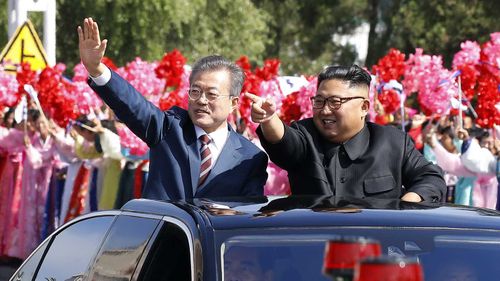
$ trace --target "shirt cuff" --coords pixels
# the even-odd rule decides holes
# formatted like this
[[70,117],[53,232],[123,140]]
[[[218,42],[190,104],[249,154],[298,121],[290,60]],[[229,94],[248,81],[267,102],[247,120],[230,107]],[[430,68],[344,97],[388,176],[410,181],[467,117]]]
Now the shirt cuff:
[[94,82],[97,86],[104,86],[111,78],[111,71],[106,67],[103,73],[99,76],[95,77],[89,76]]
[[462,144],[461,150],[461,154],[464,154],[468,149],[469,148],[472,141],[471,137],[470,139],[464,140]]

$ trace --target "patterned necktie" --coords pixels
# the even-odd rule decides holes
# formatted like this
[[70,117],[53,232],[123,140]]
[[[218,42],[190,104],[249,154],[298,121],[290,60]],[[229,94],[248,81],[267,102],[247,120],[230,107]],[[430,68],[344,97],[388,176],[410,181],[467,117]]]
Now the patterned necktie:
[[208,176],[211,169],[211,153],[209,148],[208,145],[211,141],[212,140],[208,137],[209,136],[205,134],[199,137],[202,144],[200,151],[201,159],[201,163],[200,174],[199,178],[198,187],[202,185]]

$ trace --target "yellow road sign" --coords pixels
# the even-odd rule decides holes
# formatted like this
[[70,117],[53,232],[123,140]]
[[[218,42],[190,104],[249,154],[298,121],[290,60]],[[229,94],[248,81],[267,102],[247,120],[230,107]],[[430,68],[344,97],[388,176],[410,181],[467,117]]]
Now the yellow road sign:
[[43,46],[31,22],[28,19],[23,25],[19,26],[14,34],[0,55],[0,62],[5,64],[5,71],[16,71],[17,66],[24,62],[29,62],[33,71],[44,69],[47,65],[47,56],[44,51]]

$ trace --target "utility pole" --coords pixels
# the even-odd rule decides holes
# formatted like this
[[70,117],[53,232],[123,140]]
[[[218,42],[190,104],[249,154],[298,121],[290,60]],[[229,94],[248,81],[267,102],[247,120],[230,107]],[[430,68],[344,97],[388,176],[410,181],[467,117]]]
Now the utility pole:
[[49,65],[54,66],[56,62],[56,4],[55,0],[8,0],[8,29],[9,39],[14,34],[18,26],[21,26],[28,18],[28,12],[44,12],[43,37],[43,43]]

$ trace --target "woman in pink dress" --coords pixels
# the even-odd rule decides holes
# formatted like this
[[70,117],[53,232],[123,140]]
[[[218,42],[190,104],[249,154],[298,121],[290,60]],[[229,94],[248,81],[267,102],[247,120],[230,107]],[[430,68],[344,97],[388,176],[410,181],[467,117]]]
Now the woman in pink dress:
[[37,246],[41,241],[41,233],[49,185],[54,167],[60,162],[54,139],[51,137],[47,121],[43,118],[36,118],[35,114],[33,120],[37,131],[28,146],[28,151],[23,176],[21,201],[19,215],[22,222],[19,228],[24,237],[19,242],[19,246],[18,250],[15,254],[22,258],[26,258]]
[[[12,245],[16,245],[20,238],[18,233],[19,225],[19,211],[21,200],[21,188],[24,164],[24,160],[29,152],[25,143],[25,132],[21,129],[0,127],[0,147],[6,154],[6,159],[0,179],[1,194],[0,199],[0,256],[19,257],[12,254]],[[29,128],[33,128],[33,130],[27,132],[29,136],[34,137],[34,127],[26,126]],[[21,123],[19,128],[24,128]]]
[[12,212],[7,218],[11,221],[6,226],[4,230],[3,243],[3,251],[5,255],[24,259],[33,251],[40,242],[41,232],[44,210],[48,188],[53,167],[58,160],[58,155],[53,140],[50,136],[46,121],[41,119],[38,111],[30,110],[28,113],[28,120],[27,124],[28,132],[28,137],[25,138],[22,131],[16,130],[10,133],[5,139],[5,141],[0,141],[3,144],[8,143],[12,149],[18,149],[22,148],[23,159],[22,180],[18,188],[19,181],[16,182],[11,208]]

